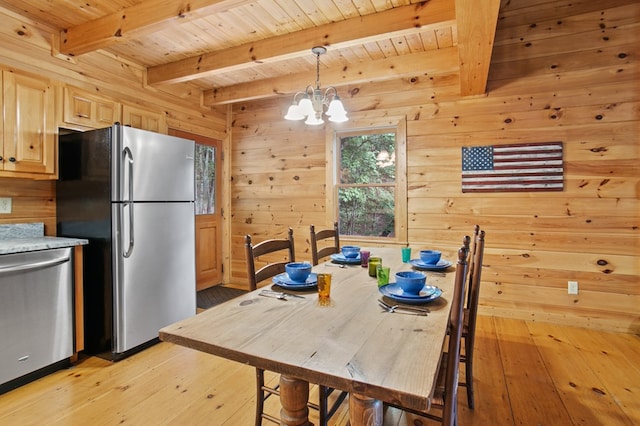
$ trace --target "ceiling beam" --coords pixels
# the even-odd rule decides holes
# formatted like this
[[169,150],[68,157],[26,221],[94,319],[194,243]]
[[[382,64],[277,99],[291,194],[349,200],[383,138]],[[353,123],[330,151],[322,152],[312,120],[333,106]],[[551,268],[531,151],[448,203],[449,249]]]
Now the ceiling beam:
[[[392,79],[407,76],[417,76],[458,72],[458,50],[456,46],[444,49],[410,54],[371,61],[364,61],[354,65],[333,67],[321,70],[322,87],[337,86]],[[270,79],[266,79],[203,91],[203,105],[210,106],[259,99],[278,95],[291,94],[303,90],[315,81],[315,73],[304,72]]]
[[458,46],[460,65],[460,73],[461,95],[465,96],[485,94],[486,89],[490,63],[500,5],[500,0],[484,0],[480,3],[476,0],[455,0],[456,15],[458,36]]
[[141,3],[124,8],[117,12],[61,31],[57,48],[60,53],[70,56],[76,56],[96,50],[106,48],[118,42],[130,40],[141,35],[160,30],[163,25],[167,25],[171,21],[179,21],[190,20],[254,2],[249,0],[181,0],[177,1],[157,0],[146,0]]
[[455,14],[454,3],[449,0],[431,0],[431,1],[390,9],[386,11],[345,20],[269,38],[219,51],[199,55],[170,63],[147,68],[147,85],[183,82],[212,75],[216,73],[227,72],[252,66],[256,63],[266,63],[307,56],[313,46],[330,46],[335,49],[349,47],[367,42],[415,33],[433,28],[449,27],[455,24]]

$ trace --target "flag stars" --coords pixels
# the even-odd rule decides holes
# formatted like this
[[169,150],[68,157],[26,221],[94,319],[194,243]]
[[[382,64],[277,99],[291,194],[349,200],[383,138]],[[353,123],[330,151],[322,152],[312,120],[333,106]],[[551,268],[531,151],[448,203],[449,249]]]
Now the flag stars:
[[463,153],[462,152],[463,159],[463,171],[480,170],[493,170],[493,146],[483,146],[481,147],[462,147]]

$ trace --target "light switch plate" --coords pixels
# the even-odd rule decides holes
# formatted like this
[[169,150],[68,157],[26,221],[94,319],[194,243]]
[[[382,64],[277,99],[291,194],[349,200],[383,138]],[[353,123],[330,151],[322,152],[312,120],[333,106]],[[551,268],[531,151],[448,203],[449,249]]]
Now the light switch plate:
[[0,197],[0,214],[10,214],[12,209],[12,199],[7,197]]
[[578,295],[578,282],[576,281],[568,281],[568,294]]

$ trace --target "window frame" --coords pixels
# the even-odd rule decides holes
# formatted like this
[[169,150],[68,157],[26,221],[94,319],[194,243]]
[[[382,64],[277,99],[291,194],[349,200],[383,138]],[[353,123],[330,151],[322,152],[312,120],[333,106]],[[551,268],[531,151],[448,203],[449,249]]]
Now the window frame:
[[326,174],[326,206],[327,224],[339,220],[338,185],[339,161],[338,157],[339,153],[338,145],[341,137],[360,134],[383,133],[396,132],[396,172],[394,213],[395,217],[395,237],[378,237],[347,235],[340,235],[341,239],[368,245],[372,243],[379,244],[407,244],[408,239],[407,228],[408,223],[407,194],[406,117],[400,117],[381,117],[377,119],[352,119],[344,125],[334,128],[327,126],[326,137],[326,157],[327,161]]

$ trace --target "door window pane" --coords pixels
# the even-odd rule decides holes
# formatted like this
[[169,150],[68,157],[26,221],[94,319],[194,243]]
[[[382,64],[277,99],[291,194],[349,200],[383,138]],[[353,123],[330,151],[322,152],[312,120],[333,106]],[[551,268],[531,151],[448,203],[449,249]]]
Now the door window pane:
[[216,163],[215,159],[216,153],[216,148],[212,146],[200,144],[195,144],[195,180],[196,184],[195,207],[196,214],[210,214],[214,213],[216,208],[215,204],[216,196],[215,192],[216,188]]

